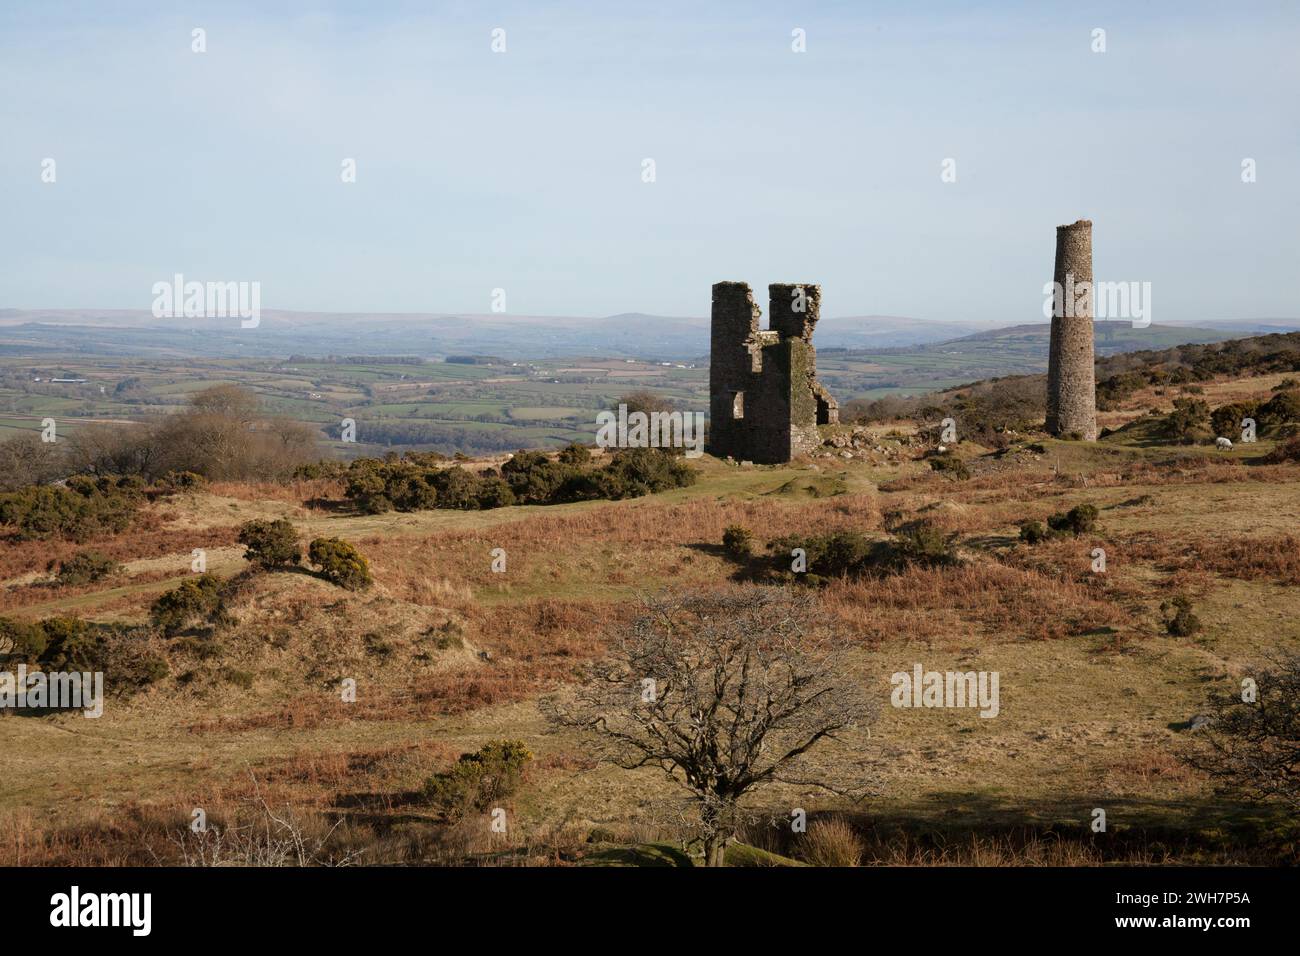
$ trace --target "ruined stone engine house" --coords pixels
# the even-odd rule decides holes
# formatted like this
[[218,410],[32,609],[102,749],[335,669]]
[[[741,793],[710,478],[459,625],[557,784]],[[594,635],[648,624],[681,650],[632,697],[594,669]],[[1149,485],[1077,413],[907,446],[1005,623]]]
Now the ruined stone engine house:
[[765,464],[781,463],[815,450],[821,443],[817,425],[838,423],[838,403],[816,379],[816,352],[811,340],[819,316],[820,294],[819,285],[779,283],[769,285],[769,329],[759,329],[761,311],[747,283],[728,281],[712,285],[710,376],[710,421],[706,450],[712,455]]

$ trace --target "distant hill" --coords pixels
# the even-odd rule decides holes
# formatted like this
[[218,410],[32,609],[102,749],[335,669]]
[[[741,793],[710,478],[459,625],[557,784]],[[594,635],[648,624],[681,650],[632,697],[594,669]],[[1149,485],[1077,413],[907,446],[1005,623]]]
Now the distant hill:
[[[321,313],[263,310],[258,328],[242,330],[237,319],[158,319],[145,310],[32,310],[0,309],[0,354],[62,350],[78,354],[231,357],[350,354],[403,354],[434,358],[452,354],[504,354],[525,358],[606,357],[677,360],[708,355],[709,319],[702,317],[671,317],[632,312],[597,318],[500,314],[459,314]],[[887,316],[824,318],[818,328],[818,344],[823,347],[894,348],[937,342],[971,332],[971,325]]]
[[[1094,346],[1098,356],[1148,349],[1161,349],[1183,344],[1201,344],[1223,341],[1251,333],[1218,328],[1153,324],[1145,328],[1134,328],[1128,321],[1096,321],[1094,325]],[[926,347],[920,350],[967,351],[974,353],[988,349],[1013,348],[1019,350],[1029,349],[1040,351],[1045,361],[1050,340],[1050,323],[1020,325],[979,332]]]
[[[113,355],[266,358],[289,355],[406,355],[440,359],[446,355],[489,354],[538,359],[588,357],[694,360],[709,353],[709,320],[703,317],[672,317],[632,312],[597,318],[480,313],[336,313],[263,310],[258,328],[241,330],[238,319],[157,319],[146,310],[38,310],[0,309],[0,354],[17,355],[55,350],[77,355]],[[990,356],[1004,355],[1018,368],[1021,360],[1037,354],[1046,359],[1047,323],[982,329],[973,323],[940,322],[907,317],[867,315],[823,318],[817,329],[818,348],[877,353],[900,349],[968,354],[983,368]],[[1227,321],[1208,327],[1158,325],[1138,330],[1123,322],[1097,322],[1098,354],[1195,342],[1211,342],[1244,335],[1300,328],[1300,320],[1252,319]]]

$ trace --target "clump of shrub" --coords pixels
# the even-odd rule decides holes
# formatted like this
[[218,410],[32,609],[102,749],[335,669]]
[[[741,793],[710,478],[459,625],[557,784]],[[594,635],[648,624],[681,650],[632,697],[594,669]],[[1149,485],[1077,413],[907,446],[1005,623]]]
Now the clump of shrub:
[[1201,630],[1201,623],[1198,617],[1194,614],[1190,600],[1185,596],[1179,595],[1161,604],[1161,613],[1167,633],[1172,636],[1181,637],[1191,636]]
[[792,551],[798,547],[805,552],[806,571],[795,573],[795,579],[808,584],[818,585],[833,577],[897,573],[910,565],[937,566],[956,561],[955,536],[947,533],[927,519],[903,525],[890,540],[872,540],[854,530],[838,530],[827,534],[806,536],[790,535],[769,542],[772,570],[782,575],[792,570]]
[[1258,433],[1265,436],[1283,435],[1289,426],[1300,421],[1300,390],[1288,388],[1275,391],[1271,398],[1264,402],[1254,401],[1231,403],[1215,409],[1210,418],[1216,435],[1233,438],[1239,434],[1243,418],[1255,419]]
[[1032,545],[1054,538],[1069,535],[1077,536],[1089,533],[1095,530],[1099,513],[1097,507],[1091,504],[1086,503],[1075,506],[1067,512],[1053,514],[1048,518],[1046,527],[1038,520],[1027,521],[1021,524],[1019,534],[1020,540]]
[[592,459],[591,451],[584,445],[575,442],[568,445],[559,452],[557,459],[560,463],[568,465],[587,465]]
[[[20,662],[47,672],[111,672],[111,681],[105,681],[105,688],[125,694],[153,683],[169,674],[166,661],[146,648],[128,626],[114,624],[99,624],[72,617],[56,617],[37,621],[22,621],[0,618],[0,652],[10,654],[9,664]],[[92,690],[83,686],[84,707],[93,703],[84,696]]]
[[955,542],[956,536],[946,532],[930,520],[921,520],[904,526],[897,531],[893,546],[898,557],[905,562],[933,566],[951,563],[956,559]]
[[56,671],[95,671],[103,669],[106,639],[104,628],[74,617],[56,617],[37,621],[0,618],[0,650],[7,648],[12,660]]
[[185,580],[177,587],[160,595],[151,605],[150,616],[153,623],[169,636],[179,632],[196,620],[206,620],[219,617],[222,611],[222,579],[214,574],[204,574]]
[[796,579],[817,585],[827,578],[859,573],[868,564],[873,548],[879,547],[859,532],[850,530],[839,530],[821,535],[789,535],[769,542],[773,568],[780,572],[792,571],[794,549],[801,549],[804,554],[805,571],[795,573]]
[[292,478],[306,480],[329,479],[340,479],[346,477],[349,466],[347,462],[327,459],[301,465],[294,469],[292,473]]
[[244,558],[264,570],[280,569],[297,565],[302,557],[298,541],[298,534],[292,523],[285,519],[276,519],[271,521],[263,520],[250,521],[241,526],[237,540],[246,547]]
[[319,568],[320,574],[332,583],[349,590],[362,590],[371,586],[373,580],[367,559],[350,543],[338,538],[317,538],[310,543],[308,553],[310,563]]
[[100,536],[119,533],[129,527],[142,499],[143,481],[133,476],[123,477],[78,475],[68,479],[64,485],[31,485],[0,496],[0,524],[10,525],[20,539],[46,539],[58,537],[81,542]]
[[224,682],[234,685],[244,690],[249,690],[253,687],[255,680],[253,672],[226,666],[220,669],[219,676]]
[[1051,532],[1042,522],[1035,520],[1024,522],[1019,528],[1019,539],[1030,545],[1037,544],[1051,537]]
[[1180,397],[1174,400],[1174,409],[1165,417],[1163,430],[1166,437],[1184,443],[1188,443],[1213,437],[1210,433],[1210,410],[1207,403],[1200,399]]
[[516,740],[495,740],[487,743],[476,752],[463,754],[450,770],[436,774],[427,781],[423,791],[425,798],[449,820],[454,821],[471,812],[488,810],[508,800],[519,789],[525,767],[532,761],[532,755],[523,742]]
[[347,473],[345,495],[366,513],[382,513],[390,510],[411,511],[439,508],[477,510],[520,504],[550,504],[586,500],[628,498],[689,485],[695,481],[696,471],[665,450],[636,448],[618,451],[604,467],[590,467],[590,453],[584,446],[570,445],[554,460],[542,452],[521,450],[498,469],[476,473],[457,465],[448,468],[419,455],[353,461]]
[[96,551],[89,550],[76,553],[65,561],[53,563],[50,570],[56,570],[55,579],[57,584],[65,586],[75,586],[95,582],[120,571],[122,567],[118,562]]
[[728,556],[735,560],[746,560],[751,557],[753,549],[753,537],[751,532],[748,528],[738,525],[733,525],[726,528],[723,535],[722,543],[724,550]]
[[169,471],[155,482],[157,488],[164,493],[172,493],[195,490],[205,484],[206,480],[203,476],[191,471]]
[[1049,517],[1048,525],[1051,530],[1061,534],[1069,533],[1076,536],[1090,532],[1095,529],[1099,511],[1093,504],[1084,503],[1071,508],[1068,512],[1055,514]]
[[940,454],[928,459],[931,470],[939,472],[957,480],[966,480],[970,478],[971,474],[964,460],[954,455],[948,454]]
[[602,494],[596,496],[615,499],[636,497],[693,485],[699,474],[671,449],[632,448],[616,451],[609,464],[597,473],[603,473]]

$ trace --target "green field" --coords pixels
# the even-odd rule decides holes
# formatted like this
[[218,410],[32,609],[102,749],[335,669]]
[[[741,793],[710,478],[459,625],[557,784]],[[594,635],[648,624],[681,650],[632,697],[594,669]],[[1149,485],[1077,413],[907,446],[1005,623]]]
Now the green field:
[[[708,364],[670,364],[622,359],[484,360],[480,365],[424,360],[217,359],[194,356],[172,362],[156,357],[126,359],[105,355],[58,359],[58,364],[42,365],[37,355],[0,358],[0,433],[37,428],[42,417],[53,416],[69,429],[84,420],[143,421],[181,408],[193,393],[215,385],[237,383],[255,391],[268,411],[318,426],[327,438],[336,438],[343,418],[357,422],[357,444],[335,445],[343,455],[372,454],[403,447],[481,454],[594,439],[596,412],[612,407],[623,394],[649,388],[681,409],[707,411]],[[1021,326],[931,345],[869,352],[824,348],[818,355],[819,377],[840,401],[921,394],[991,377],[1046,371],[1047,326]],[[1115,323],[1098,323],[1098,354],[1223,338],[1211,330],[1130,327]],[[84,379],[85,383],[54,383],[53,378]]]

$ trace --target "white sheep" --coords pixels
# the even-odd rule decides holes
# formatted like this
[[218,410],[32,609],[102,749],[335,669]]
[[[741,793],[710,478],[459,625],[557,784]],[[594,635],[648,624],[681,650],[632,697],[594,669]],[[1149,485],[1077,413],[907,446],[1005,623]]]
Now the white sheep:
[[1218,437],[1216,440],[1216,447],[1220,450],[1230,450],[1233,446],[1231,440],[1225,437]]

